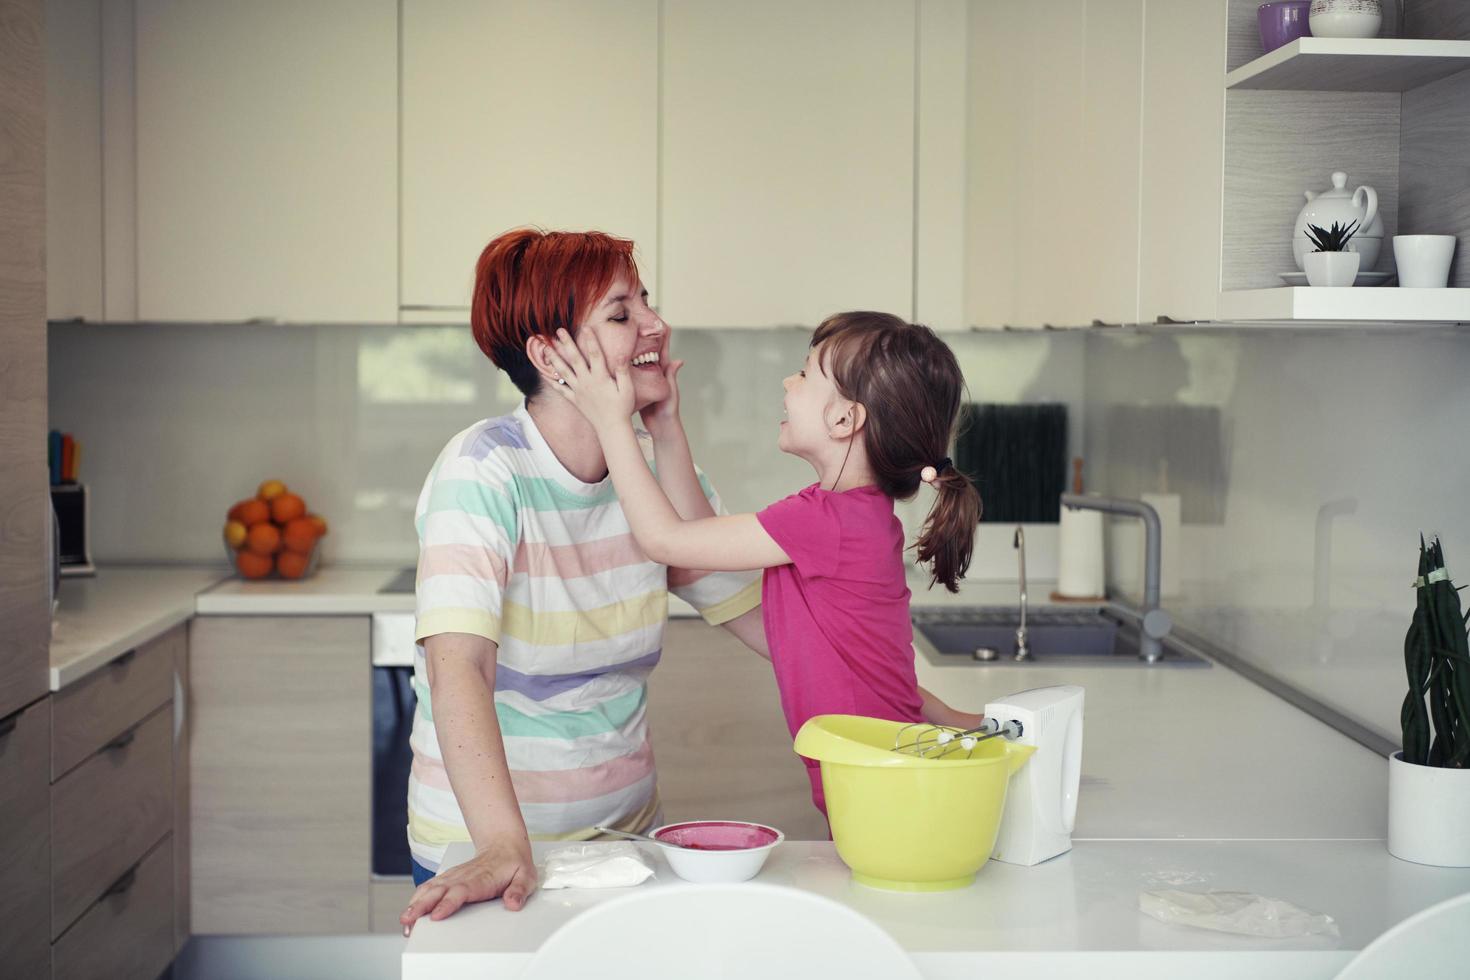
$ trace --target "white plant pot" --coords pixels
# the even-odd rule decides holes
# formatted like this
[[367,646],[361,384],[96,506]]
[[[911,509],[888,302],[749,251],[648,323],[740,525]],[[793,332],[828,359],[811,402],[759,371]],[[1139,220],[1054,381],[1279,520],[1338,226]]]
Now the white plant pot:
[[1309,285],[1316,287],[1348,287],[1354,285],[1362,255],[1356,252],[1346,251],[1344,252],[1308,252],[1304,258],[1304,269]]
[[1452,769],[1405,763],[1399,750],[1389,756],[1389,788],[1388,851],[1397,858],[1420,864],[1449,867],[1470,867],[1470,769]]

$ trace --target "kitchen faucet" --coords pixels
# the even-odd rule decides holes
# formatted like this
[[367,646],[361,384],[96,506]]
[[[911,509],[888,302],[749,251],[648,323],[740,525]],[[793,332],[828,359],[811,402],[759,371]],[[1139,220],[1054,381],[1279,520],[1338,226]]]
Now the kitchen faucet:
[[1026,575],[1024,530],[1021,526],[1017,526],[1014,533],[1013,546],[1017,551],[1019,566],[1019,588],[1020,616],[1019,625],[1016,631],[1016,650],[1014,658],[1017,662],[1030,660],[1027,633],[1027,580]]
[[1143,607],[1140,611],[1140,643],[1139,658],[1155,664],[1163,655],[1162,640],[1172,629],[1172,619],[1160,606],[1161,527],[1158,515],[1153,507],[1141,501],[1082,494],[1066,493],[1061,496],[1062,505],[1075,509],[1092,509],[1104,512],[1139,517],[1145,524],[1146,548]]

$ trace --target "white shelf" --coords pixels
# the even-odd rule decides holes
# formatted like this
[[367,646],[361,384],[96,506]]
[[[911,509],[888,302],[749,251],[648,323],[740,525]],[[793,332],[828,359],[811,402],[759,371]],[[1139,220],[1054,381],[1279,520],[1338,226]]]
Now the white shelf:
[[1470,41],[1456,40],[1308,38],[1298,39],[1227,74],[1224,86],[1229,89],[1359,92],[1404,92],[1470,68]]
[[1219,295],[1218,318],[1223,321],[1315,321],[1327,326],[1364,322],[1419,323],[1470,323],[1470,288],[1415,289],[1395,287],[1281,287],[1277,288],[1223,291]]

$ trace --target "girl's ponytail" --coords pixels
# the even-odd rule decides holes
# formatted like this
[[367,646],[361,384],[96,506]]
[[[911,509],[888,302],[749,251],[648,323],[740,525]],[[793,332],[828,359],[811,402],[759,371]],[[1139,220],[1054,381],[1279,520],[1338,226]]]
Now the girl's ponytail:
[[940,583],[950,592],[958,592],[958,581],[965,575],[971,561],[975,533],[982,507],[980,496],[970,480],[946,458],[936,467],[926,467],[923,476],[932,485],[936,492],[936,497],[916,543],[916,555],[919,562],[930,566],[931,584]]

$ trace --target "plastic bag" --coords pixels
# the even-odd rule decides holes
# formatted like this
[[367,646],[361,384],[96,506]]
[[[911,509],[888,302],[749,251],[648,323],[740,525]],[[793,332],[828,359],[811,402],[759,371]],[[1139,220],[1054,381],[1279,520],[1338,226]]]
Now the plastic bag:
[[1225,891],[1191,892],[1177,889],[1140,892],[1139,903],[1140,911],[1165,923],[1191,926],[1223,932],[1269,938],[1289,938],[1318,935],[1340,938],[1338,927],[1332,917],[1296,906],[1286,901],[1244,892]]
[[640,884],[655,873],[634,844],[622,842],[571,844],[550,852],[546,856],[541,887],[545,889],[626,887]]

